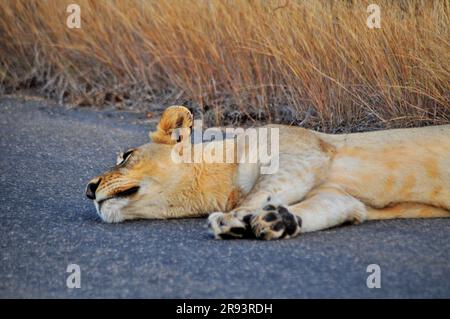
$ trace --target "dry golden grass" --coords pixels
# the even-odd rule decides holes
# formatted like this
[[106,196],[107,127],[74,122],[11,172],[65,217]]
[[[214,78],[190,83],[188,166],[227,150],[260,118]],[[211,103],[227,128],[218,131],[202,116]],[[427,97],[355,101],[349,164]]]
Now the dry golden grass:
[[[449,1],[410,1],[381,0],[373,1],[202,1],[198,0],[186,1],[57,1],[1,0],[0,5],[0,80],[4,91],[33,86],[48,95],[79,105],[112,103],[130,101],[145,107],[164,98],[166,103],[189,101],[204,112],[209,123],[224,123],[255,120],[301,124],[331,131],[342,128],[388,127],[450,123],[449,90],[450,70]],[[66,5],[74,2],[81,6],[81,29],[66,28]],[[375,2],[381,6],[381,29],[370,29],[366,26],[367,4]]]

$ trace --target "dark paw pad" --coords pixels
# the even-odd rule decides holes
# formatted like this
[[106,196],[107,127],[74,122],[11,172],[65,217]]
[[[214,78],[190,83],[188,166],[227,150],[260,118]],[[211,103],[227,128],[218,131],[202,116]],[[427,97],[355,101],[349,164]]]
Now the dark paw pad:
[[269,239],[286,238],[292,237],[296,235],[300,232],[301,222],[301,218],[293,214],[286,208],[282,206],[275,207],[274,205],[268,205],[263,208],[263,212],[255,215],[251,221],[252,230],[257,238],[269,240]]
[[234,239],[254,237],[251,231],[250,222],[252,216],[251,214],[245,215],[242,217],[235,213],[224,213],[218,212],[210,215],[208,219],[208,226],[215,238],[220,239]]

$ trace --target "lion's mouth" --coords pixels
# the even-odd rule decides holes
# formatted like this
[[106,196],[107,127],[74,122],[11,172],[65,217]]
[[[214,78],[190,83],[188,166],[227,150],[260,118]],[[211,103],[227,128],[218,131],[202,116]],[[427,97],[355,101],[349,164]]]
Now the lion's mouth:
[[100,207],[103,202],[116,198],[121,198],[128,197],[138,192],[140,188],[140,186],[136,186],[129,188],[129,189],[118,192],[113,195],[102,199],[96,202],[99,204]]

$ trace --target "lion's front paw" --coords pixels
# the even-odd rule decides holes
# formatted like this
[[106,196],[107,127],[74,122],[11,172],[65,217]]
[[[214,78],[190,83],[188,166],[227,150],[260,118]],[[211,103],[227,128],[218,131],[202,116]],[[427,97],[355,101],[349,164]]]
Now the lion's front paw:
[[293,237],[299,234],[300,232],[302,222],[301,218],[289,212],[289,210],[283,206],[276,207],[273,205],[268,205],[263,208],[263,211],[257,213],[252,216],[250,223],[252,231],[257,238],[267,240]]
[[230,212],[228,213],[216,212],[211,214],[208,218],[208,226],[210,230],[216,239],[231,239],[246,238],[251,235],[250,223],[249,225],[251,214],[243,214],[239,212]]

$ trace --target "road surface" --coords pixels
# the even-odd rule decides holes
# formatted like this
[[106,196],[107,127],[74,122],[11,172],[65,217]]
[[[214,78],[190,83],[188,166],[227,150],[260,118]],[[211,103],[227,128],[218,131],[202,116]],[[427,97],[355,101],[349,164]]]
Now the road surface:
[[[113,164],[118,151],[147,142],[149,125],[141,114],[55,106],[48,102],[5,97],[0,99],[0,201],[1,213],[0,234],[0,297],[65,298],[131,297],[140,298],[280,298],[401,297],[450,298],[450,219],[381,221],[342,227],[304,235],[291,240],[267,242],[251,240],[215,241],[208,235],[205,219],[153,221],[149,220],[110,224],[103,223],[96,215],[94,205],[83,195],[87,181]],[[378,264],[381,270],[381,288],[369,289],[366,284],[369,264]],[[69,275],[66,271],[69,264],[78,264],[81,271],[81,288],[67,288],[66,280]]]

